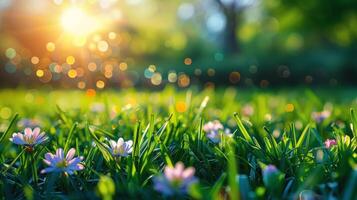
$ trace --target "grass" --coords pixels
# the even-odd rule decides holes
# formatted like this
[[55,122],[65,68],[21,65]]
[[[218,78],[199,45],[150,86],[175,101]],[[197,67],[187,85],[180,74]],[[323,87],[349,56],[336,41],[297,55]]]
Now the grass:
[[[337,90],[332,93],[328,90],[313,91],[308,89],[266,91],[256,90],[252,91],[229,89],[196,91],[196,90],[177,91],[169,87],[161,91],[151,92],[134,90],[97,92],[96,96],[88,96],[85,92],[75,91],[17,90],[0,90],[0,199],[33,199],[44,198],[67,199],[109,199],[113,198],[128,199],[157,199],[166,198],[153,189],[153,178],[162,173],[164,166],[172,166],[181,161],[187,166],[194,166],[199,182],[190,187],[187,194],[170,198],[217,199],[295,199],[302,197],[352,199],[356,196],[357,175],[356,166],[357,157],[356,150],[357,119],[356,114],[357,102],[355,90]],[[76,155],[84,156],[85,169],[69,176],[61,174],[40,174],[41,169],[46,167],[43,161],[44,153],[53,152],[60,147],[65,149],[76,148]],[[50,138],[46,144],[37,146],[31,154],[20,146],[12,144],[9,140],[13,132],[22,132],[24,123],[39,126]],[[105,138],[116,140],[120,137],[133,140],[133,151],[130,156],[114,159],[104,144]],[[207,138],[202,128],[203,124],[216,119],[232,131],[233,137],[222,138],[220,144],[215,144]],[[276,177],[263,181],[262,170],[269,164],[275,165],[279,171]],[[311,112],[331,109],[331,116],[319,123],[312,119]],[[324,140],[335,138],[338,145],[325,149]],[[253,107],[253,114],[249,113]]]

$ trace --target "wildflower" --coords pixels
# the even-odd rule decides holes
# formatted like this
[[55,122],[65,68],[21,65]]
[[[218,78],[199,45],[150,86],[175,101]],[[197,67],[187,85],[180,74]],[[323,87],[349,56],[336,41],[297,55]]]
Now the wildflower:
[[214,132],[210,132],[206,135],[208,139],[209,138],[213,143],[219,143],[221,139],[220,136],[220,134]]
[[278,170],[275,165],[270,165],[272,164],[268,165],[264,168],[263,173],[263,177],[268,177],[270,175],[278,172]]
[[325,110],[321,112],[312,112],[312,114],[311,115],[314,120],[318,123],[320,123],[331,115],[331,112],[329,110]]
[[92,105],[91,103],[90,110],[95,113],[100,113],[104,111],[105,109],[105,107],[103,103],[93,103]]
[[112,155],[112,156],[117,157],[121,156],[124,157],[128,156],[132,151],[133,149],[132,144],[133,146],[133,141],[131,140],[129,140],[125,142],[123,138],[119,138],[117,142],[116,142],[113,140],[109,140],[110,147],[106,145]]
[[14,143],[14,144],[27,146],[28,147],[32,149],[34,146],[42,143],[46,141],[48,138],[45,134],[44,132],[40,133],[40,128],[37,127],[32,130],[31,128],[25,128],[24,130],[24,134],[20,133],[14,133],[10,139],[10,141]]
[[64,152],[62,148],[60,148],[56,150],[56,154],[48,153],[45,154],[45,156],[44,163],[50,166],[46,168],[41,171],[41,173],[58,172],[62,172],[70,174],[72,174],[76,171],[83,170],[84,166],[80,163],[83,159],[83,157],[74,157],[76,149],[72,148],[70,149],[67,154],[65,158],[64,156]]
[[218,132],[218,131],[223,129],[223,125],[217,120],[213,120],[215,121],[211,121],[207,123],[203,126],[203,130],[206,132]]
[[333,145],[337,145],[337,143],[335,139],[327,139],[324,143],[326,148],[328,149],[332,147]]
[[205,131],[207,135],[206,135],[211,141],[215,143],[219,143],[221,139],[222,133],[225,134],[222,136],[225,136],[232,137],[233,135],[230,130],[231,129],[226,128],[225,130],[223,126],[218,120],[214,120],[207,123],[203,126],[203,130]]
[[244,105],[242,109],[242,113],[243,115],[248,117],[253,115],[254,113],[254,109],[252,105],[248,104],[247,104],[245,105]]
[[166,166],[164,171],[164,175],[162,176],[155,177],[154,182],[154,189],[166,195],[172,195],[176,193],[180,193],[182,194],[187,193],[188,189],[193,183],[197,182],[197,178],[194,176],[195,170],[195,168],[191,167],[185,168],[184,164],[181,162],[177,162],[179,163],[176,163],[175,167],[170,167]]
[[207,136],[212,142],[217,143],[220,141],[220,137],[219,132],[221,130],[223,130],[223,126],[218,120],[214,120],[207,123],[203,126],[203,130],[207,133]]
[[224,131],[224,133],[227,135],[225,136],[232,137],[233,135],[233,134],[229,128],[225,128]]
[[93,140],[91,144],[92,147],[96,147],[96,144]]
[[35,128],[36,127],[40,126],[40,121],[39,121],[35,119],[31,119],[26,118],[19,120],[19,122],[17,124],[18,126],[22,128],[27,127]]
[[268,190],[272,192],[273,196],[274,195],[280,194],[283,188],[284,182],[284,174],[277,169],[276,166],[269,164],[264,168],[262,172],[264,185],[266,186]]

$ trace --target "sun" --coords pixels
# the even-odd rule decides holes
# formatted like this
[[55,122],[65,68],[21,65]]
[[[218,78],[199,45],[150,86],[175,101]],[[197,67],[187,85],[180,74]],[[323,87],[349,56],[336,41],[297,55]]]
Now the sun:
[[89,34],[94,32],[99,29],[99,24],[97,20],[93,17],[89,15],[83,10],[79,8],[73,7],[75,8],[69,8],[63,12],[62,16],[61,17],[61,24],[65,32],[77,36],[85,36]]

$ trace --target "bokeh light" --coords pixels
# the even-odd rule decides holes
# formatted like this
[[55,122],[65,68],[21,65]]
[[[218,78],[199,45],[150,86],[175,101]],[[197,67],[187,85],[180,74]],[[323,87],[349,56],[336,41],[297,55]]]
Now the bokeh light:
[[40,59],[38,57],[34,56],[31,58],[31,63],[35,65],[39,63]]
[[7,50],[6,48],[5,54],[8,59],[12,59],[15,58],[16,54],[16,50],[12,48],[8,48]]
[[36,72],[36,76],[39,77],[43,77],[44,75],[44,71],[40,69],[39,68]]
[[48,42],[46,46],[47,51],[52,52],[55,50],[55,44],[51,42]]
[[66,59],[67,64],[72,65],[75,63],[75,58],[72,56],[68,56]]
[[88,14],[83,10],[77,7],[71,7],[73,8],[69,8],[62,13],[61,19],[61,23],[65,31],[71,34],[76,36],[81,35],[87,35],[94,32],[99,29],[99,23],[96,18],[93,17]]
[[96,87],[100,89],[103,89],[105,86],[105,82],[101,80],[98,80],[96,83]]

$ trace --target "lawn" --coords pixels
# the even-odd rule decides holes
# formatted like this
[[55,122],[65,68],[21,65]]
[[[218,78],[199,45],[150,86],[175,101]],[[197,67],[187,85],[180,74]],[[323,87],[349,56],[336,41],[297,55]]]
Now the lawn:
[[357,119],[357,90],[351,89],[325,90],[327,89],[261,90],[235,89],[231,88],[200,91],[196,89],[178,91],[170,86],[160,91],[130,90],[113,91],[42,90],[0,90],[0,199],[37,199],[41,198],[64,199],[247,199],[353,199],[357,196],[357,155],[356,151]]

